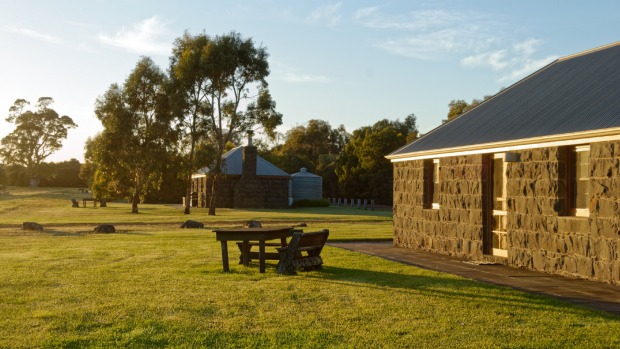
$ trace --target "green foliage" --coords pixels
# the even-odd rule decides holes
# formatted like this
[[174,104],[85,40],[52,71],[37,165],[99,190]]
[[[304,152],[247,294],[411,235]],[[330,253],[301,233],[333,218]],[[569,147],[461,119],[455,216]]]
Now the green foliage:
[[305,199],[303,200],[298,200],[293,202],[292,206],[293,208],[306,207],[329,207],[329,201],[325,199],[309,200],[311,199]]
[[[211,37],[204,34],[193,36],[186,32],[183,36],[175,41],[170,67],[171,90],[183,141],[183,153],[187,157],[182,169],[187,182],[186,195],[189,196],[191,189],[191,174],[205,164],[200,164],[195,149],[203,137],[207,138],[203,143],[212,145],[216,151],[211,154],[210,168],[216,182],[221,168],[221,157],[224,153],[226,145],[239,135],[254,131],[258,126],[270,137],[274,136],[276,127],[282,123],[282,115],[275,110],[275,104],[268,90],[266,79],[269,74],[268,55],[264,47],[256,46],[252,40],[242,38],[240,34],[233,32],[221,36]],[[215,184],[208,196],[212,198],[209,209],[210,214],[215,215]],[[189,200],[184,212],[189,213]]]
[[172,117],[171,106],[167,92],[168,83],[166,75],[158,68],[150,58],[142,57],[121,88],[116,84],[111,85],[107,92],[96,100],[95,113],[105,129],[95,137],[88,140],[86,157],[92,178],[93,192],[99,197],[113,198],[122,195],[129,196],[133,213],[138,213],[138,205],[147,193],[159,190],[162,182],[162,171],[163,161],[172,150],[171,145],[175,145],[176,135],[171,127]]
[[15,129],[1,140],[0,156],[7,165],[20,165],[26,168],[29,176],[37,182],[39,174],[39,167],[43,160],[62,147],[62,141],[67,138],[68,129],[78,127],[69,116],[61,116],[50,107],[54,100],[49,97],[40,97],[36,106],[36,111],[25,110],[30,103],[23,99],[17,99],[9,111],[9,116],[6,121],[15,124]]
[[6,166],[2,164],[0,164],[0,186],[4,186],[5,188],[8,184],[9,186],[9,180]]
[[82,165],[77,159],[70,159],[72,160],[55,163],[54,162],[48,163],[45,162],[40,165],[40,185],[44,187],[86,187],[86,182],[79,177]]
[[345,197],[375,199],[378,204],[392,204],[393,165],[384,156],[415,138],[418,134],[415,115],[411,113],[403,122],[399,120],[393,121],[381,120],[369,127],[363,127],[354,131],[349,142],[346,146],[338,161],[336,172],[342,192]]
[[342,125],[334,129],[327,121],[312,119],[306,124],[294,127],[287,132],[284,143],[268,152],[260,152],[262,156],[288,173],[298,173],[303,166],[310,172],[317,174],[323,178],[323,188],[324,196],[337,196],[339,192],[338,180],[335,174],[336,162],[340,153],[342,152],[350,136]]
[[[472,109],[480,104],[494,96],[490,95],[485,95],[482,100],[474,98],[471,102],[472,103],[468,103],[464,100],[453,100],[448,104],[449,108],[446,120],[443,120],[444,123],[449,121],[458,116]],[[499,91],[503,90],[503,88]]]

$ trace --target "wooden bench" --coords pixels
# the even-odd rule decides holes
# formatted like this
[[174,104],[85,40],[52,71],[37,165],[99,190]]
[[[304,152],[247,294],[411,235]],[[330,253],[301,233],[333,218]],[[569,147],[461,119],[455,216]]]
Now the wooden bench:
[[73,198],[71,199],[72,203],[72,207],[76,207],[79,208],[79,202],[75,199]]
[[279,274],[296,274],[296,270],[300,269],[305,271],[322,269],[323,260],[320,255],[329,235],[329,230],[325,229],[320,231],[307,233],[295,232],[287,246],[278,248],[280,255],[280,259],[277,270]]
[[[248,262],[251,262],[252,259],[259,259],[259,251],[252,251],[252,247],[258,247],[260,243],[256,241],[248,242]],[[265,252],[265,260],[280,260],[280,254],[276,249],[275,251]],[[283,247],[287,246],[286,240],[284,239],[280,242],[265,242],[265,247]],[[241,241],[236,242],[240,252],[239,264],[243,264],[243,242]],[[294,228],[293,233],[298,232],[303,232],[303,230],[295,229]]]

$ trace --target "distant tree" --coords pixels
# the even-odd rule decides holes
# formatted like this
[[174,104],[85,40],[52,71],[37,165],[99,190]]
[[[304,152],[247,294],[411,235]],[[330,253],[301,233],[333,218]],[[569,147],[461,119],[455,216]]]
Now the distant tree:
[[[448,104],[449,110],[447,115],[447,119],[443,120],[444,123],[450,121],[456,117],[472,109],[480,104],[494,96],[492,95],[485,95],[482,99],[478,99],[474,98],[469,104],[464,100],[453,100]],[[504,90],[503,86],[500,91]]]
[[61,116],[50,107],[54,100],[49,97],[40,97],[37,103],[35,111],[25,109],[30,103],[23,99],[17,99],[9,110],[9,116],[5,121],[15,124],[15,130],[3,138],[1,142],[0,156],[4,159],[5,164],[13,164],[25,166],[31,185],[37,186],[39,179],[39,166],[47,157],[62,147],[62,141],[67,138],[69,129],[78,127],[69,116]]
[[86,183],[79,176],[82,165],[77,159],[72,159],[68,161],[46,163],[46,162],[42,163],[40,169],[40,185],[46,187],[84,187]]
[[5,166],[2,164],[0,164],[0,186],[6,186],[9,184],[7,171],[6,166]]
[[[282,115],[275,110],[275,104],[268,90],[266,79],[269,74],[266,48],[256,47],[251,39],[245,39],[235,32],[231,33],[213,38],[203,34],[192,36],[187,33],[176,41],[170,68],[172,84],[174,86],[175,106],[181,105],[180,127],[184,133],[184,147],[187,158],[183,168],[188,188],[191,184],[191,173],[199,167],[194,150],[199,138],[205,135],[215,150],[212,154],[211,175],[213,179],[209,192],[209,215],[215,215],[216,191],[219,176],[221,172],[221,157],[224,153],[226,146],[236,135],[254,132],[256,127],[261,127],[268,137],[275,136],[275,128],[282,123]],[[187,204],[184,211],[189,214],[189,208]]]
[[296,173],[303,167],[312,172],[323,177],[323,190],[326,195],[337,195],[338,189],[338,180],[335,174],[336,161],[343,150],[350,136],[342,125],[334,129],[327,121],[312,119],[304,125],[295,126],[286,133],[284,143],[280,146],[275,147],[270,151],[271,155],[266,155],[266,158],[288,173]]
[[157,190],[161,183],[161,166],[169,146],[175,144],[176,135],[171,128],[172,115],[166,89],[168,84],[166,75],[147,57],[142,57],[121,88],[113,83],[104,95],[96,100],[95,113],[105,129],[96,137],[89,140],[88,149],[89,160],[97,166],[94,178],[95,191],[109,191],[113,189],[118,193],[125,192],[125,188],[131,188],[132,213],[138,213],[138,205],[149,190]]
[[381,120],[371,126],[363,127],[354,131],[350,139],[338,161],[338,166],[336,170],[341,189],[346,197],[376,199],[378,203],[392,204],[393,165],[384,156],[413,140],[418,136],[418,132],[415,114],[409,114],[404,122],[396,121]]

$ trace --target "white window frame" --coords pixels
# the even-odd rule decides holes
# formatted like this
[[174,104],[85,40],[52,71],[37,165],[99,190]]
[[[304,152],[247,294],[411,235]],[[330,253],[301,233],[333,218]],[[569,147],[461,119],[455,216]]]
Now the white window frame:
[[[589,208],[578,208],[574,207],[572,213],[577,217],[589,217],[590,213]],[[590,151],[590,144],[586,145],[575,146],[571,151],[575,153]],[[576,169],[574,173],[570,174],[572,175],[572,181],[574,181],[579,180],[575,177],[577,177],[577,169],[579,164],[575,163],[576,164],[573,164],[575,169]],[[570,194],[575,196],[575,193]],[[575,162],[577,158],[575,155]],[[574,183],[570,183],[571,186]]]
[[[433,200],[435,196],[439,199],[439,190],[438,192],[439,185],[435,186],[436,183],[439,184],[440,180],[439,175],[439,171],[440,163],[439,159],[433,159],[433,179],[432,177],[433,185],[433,197],[431,198],[432,202],[432,209],[439,209],[440,207],[439,203]],[[436,177],[436,181],[435,180]]]

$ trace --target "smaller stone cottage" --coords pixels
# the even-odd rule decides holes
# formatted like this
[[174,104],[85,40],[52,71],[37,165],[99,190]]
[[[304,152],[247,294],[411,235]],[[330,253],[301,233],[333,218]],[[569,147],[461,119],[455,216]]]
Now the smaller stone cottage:
[[[287,207],[289,202],[289,187],[290,175],[264,159],[257,155],[257,148],[251,145],[233,148],[222,156],[222,174],[218,180],[216,195],[216,207],[223,208],[280,208]],[[192,191],[197,193],[198,207],[209,207],[209,188],[211,184],[208,168],[204,168],[192,176]]]
[[511,86],[474,108],[388,155],[394,167],[394,244],[398,246],[424,249],[429,251],[480,260],[489,260],[521,268],[620,284],[620,42],[559,59]]

